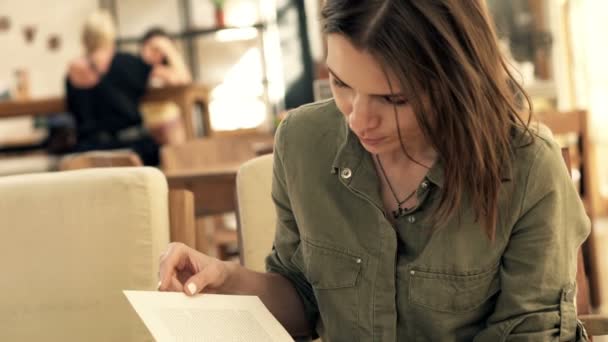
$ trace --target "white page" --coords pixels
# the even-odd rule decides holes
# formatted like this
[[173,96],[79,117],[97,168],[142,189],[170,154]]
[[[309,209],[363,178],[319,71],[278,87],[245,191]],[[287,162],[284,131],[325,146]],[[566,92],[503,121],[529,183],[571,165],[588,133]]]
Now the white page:
[[166,341],[237,342],[276,342],[293,341],[289,334],[267,309],[257,296],[244,296],[200,294],[190,298],[183,293],[147,291],[123,291],[125,295],[155,339],[162,342]]

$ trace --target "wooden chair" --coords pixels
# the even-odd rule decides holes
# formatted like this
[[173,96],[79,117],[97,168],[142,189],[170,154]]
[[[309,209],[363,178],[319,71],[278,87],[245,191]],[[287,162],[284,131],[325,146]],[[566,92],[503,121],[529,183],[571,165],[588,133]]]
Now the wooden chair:
[[[192,192],[182,189],[169,189],[169,212],[171,241],[175,241],[182,242],[192,247],[196,246],[193,238],[195,226],[194,215],[194,198]],[[67,156],[62,159],[59,164],[59,171],[67,171],[90,168],[117,167],[142,167],[143,163],[137,154],[131,151],[95,151]]]
[[[579,175],[574,177],[577,182],[582,201],[593,226],[598,216],[605,208],[599,193],[599,189],[594,147],[590,139],[587,112],[583,110],[564,112],[546,112],[538,114],[539,120],[551,130],[563,147],[568,147],[569,158],[572,162],[572,174]],[[599,307],[601,300],[600,271],[598,263],[597,244],[593,228],[591,234],[583,247],[583,254],[585,261],[585,265],[590,284],[590,298],[592,307]]]
[[[577,307],[577,312],[587,331],[590,336],[608,335],[608,316],[602,315],[591,315],[592,309],[590,298],[590,286],[587,275],[585,265],[585,260],[583,256],[583,250],[582,248],[578,250],[577,273],[576,277],[577,287],[577,295],[576,299]],[[571,174],[572,169],[571,162],[571,154],[568,148],[562,148],[562,156],[569,173]]]
[[[183,123],[187,140],[194,139],[199,136],[207,136],[211,134],[211,127],[208,108],[209,98],[209,89],[204,86],[195,84],[189,84],[191,85],[174,86],[150,89],[146,94],[142,100],[144,103],[148,102],[155,103],[165,101],[170,101],[176,104],[179,109],[182,116]],[[200,113],[200,123],[196,118],[196,113]]]
[[[230,257],[229,248],[237,245],[237,235],[235,230],[226,228],[223,219],[223,214],[235,211],[235,180],[237,168],[244,162],[257,156],[260,152],[259,146],[266,146],[273,141],[272,135],[255,132],[250,132],[243,134],[219,134],[206,138],[193,140],[180,145],[171,145],[163,147],[161,151],[161,159],[162,167],[168,179],[171,188],[183,188],[191,190],[194,194],[195,211],[197,219],[196,240],[197,249],[207,253],[211,244],[218,258],[223,259]],[[209,235],[204,222],[208,217],[212,219],[213,227]]]
[[60,160],[58,169],[61,171],[66,171],[79,169],[105,167],[133,167],[144,166],[139,156],[134,152],[124,150],[126,151],[94,151],[70,155],[64,157]]

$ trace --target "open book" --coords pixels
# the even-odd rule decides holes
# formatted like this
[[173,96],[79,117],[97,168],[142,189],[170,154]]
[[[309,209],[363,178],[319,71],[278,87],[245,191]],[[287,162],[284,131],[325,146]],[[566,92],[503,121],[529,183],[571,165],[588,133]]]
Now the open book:
[[147,291],[124,291],[125,295],[153,336],[158,341],[209,341],[252,342],[261,341],[276,342],[293,341],[289,334],[267,309],[258,297],[252,296],[242,296],[201,294],[193,297],[189,297],[182,293]]

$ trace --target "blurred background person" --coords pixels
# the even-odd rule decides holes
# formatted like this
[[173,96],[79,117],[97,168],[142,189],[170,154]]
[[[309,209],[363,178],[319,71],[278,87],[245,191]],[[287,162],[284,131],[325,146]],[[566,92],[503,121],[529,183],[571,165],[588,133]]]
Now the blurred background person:
[[[191,74],[185,62],[176,45],[165,30],[159,27],[152,27],[144,33],[140,42],[140,56],[145,62],[153,67],[149,82],[150,87],[175,86],[188,84],[192,82]],[[163,144],[179,144],[185,142],[185,133],[179,108],[175,103],[168,101],[161,101],[157,102],[148,102],[141,107],[145,125],[158,143]]]
[[[154,78],[165,84],[175,84],[176,80],[183,80],[182,76],[175,74],[174,69],[161,64],[154,64],[155,51],[149,63],[139,56],[116,51],[115,44],[116,31],[111,15],[105,11],[97,11],[90,16],[85,23],[82,34],[82,42],[84,49],[84,54],[70,62],[66,83],[66,93],[68,109],[73,114],[76,124],[77,140],[74,152],[98,150],[130,149],[137,153],[146,165],[159,165],[159,143],[144,126],[139,107],[141,98],[145,93],[150,80]],[[151,50],[159,49],[164,52],[167,60],[174,60],[167,51],[174,51],[167,47],[172,42],[156,39]]]
[[140,55],[145,62],[154,67],[151,80],[153,85],[178,85],[190,83],[192,79],[190,72],[176,46],[166,31],[159,27],[151,27],[142,37]]

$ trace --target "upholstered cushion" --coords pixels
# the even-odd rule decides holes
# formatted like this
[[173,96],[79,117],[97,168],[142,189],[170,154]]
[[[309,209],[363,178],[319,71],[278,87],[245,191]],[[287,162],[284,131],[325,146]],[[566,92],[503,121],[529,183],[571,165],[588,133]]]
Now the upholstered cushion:
[[0,242],[2,279],[0,286],[0,341],[138,341],[151,339],[150,335],[122,294],[122,289],[154,290],[157,284],[158,260],[169,239],[167,192],[166,180],[158,170],[150,168],[105,168],[53,173],[4,177],[0,178]]
[[16,157],[4,158],[0,158],[0,176],[4,176],[21,174],[46,172],[55,170],[57,168],[58,158],[53,156],[45,155],[33,155],[31,156]]
[[271,192],[273,155],[266,155],[249,161],[240,168],[237,177],[237,187],[239,231],[241,235],[242,256],[245,266],[256,271],[265,271],[265,258],[271,252],[275,231],[276,217],[274,205],[271,198]]

